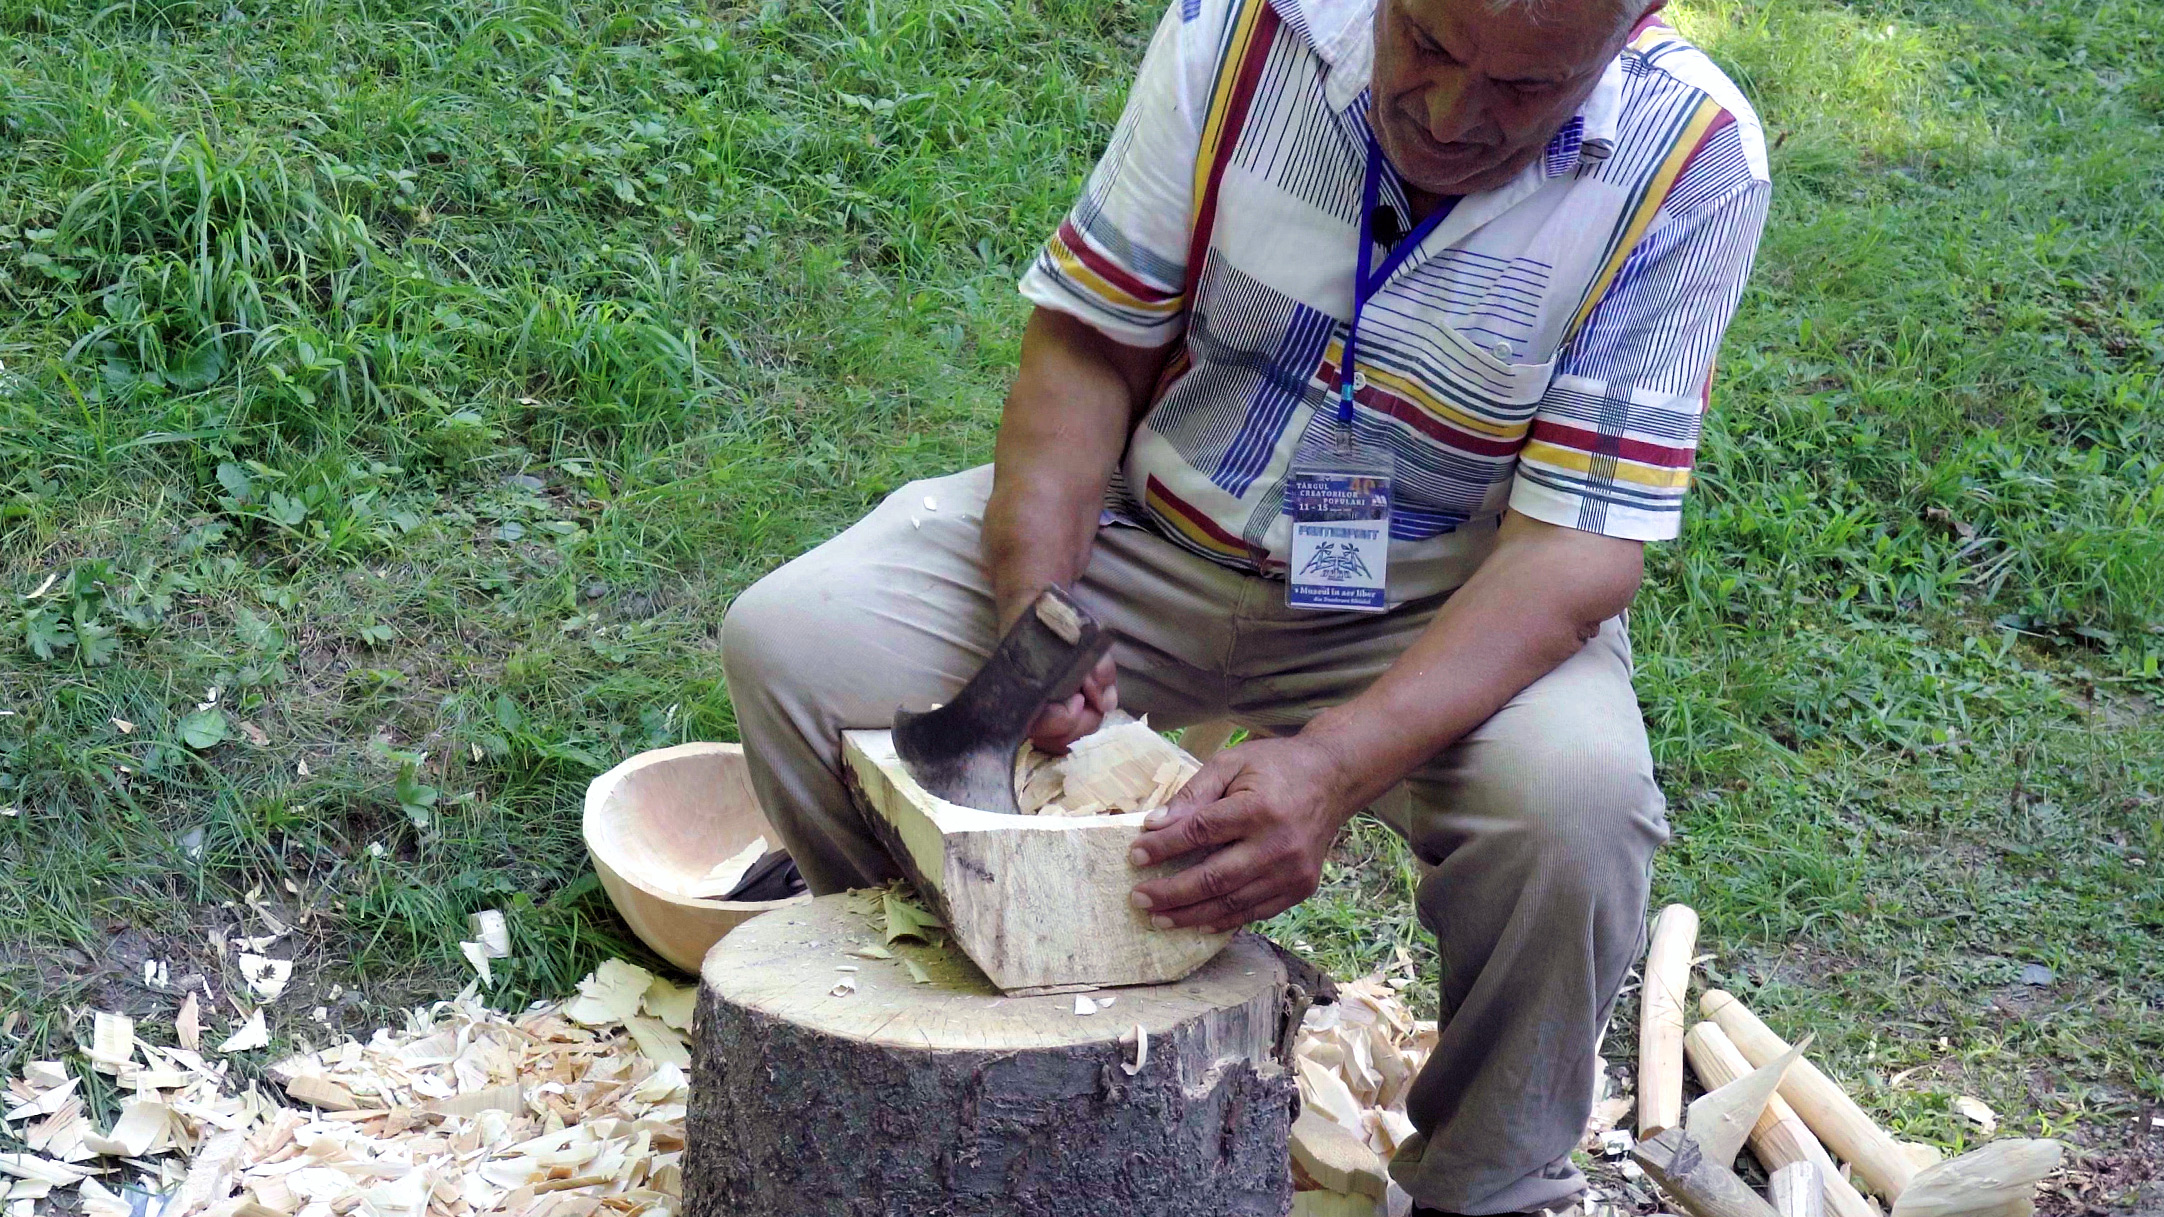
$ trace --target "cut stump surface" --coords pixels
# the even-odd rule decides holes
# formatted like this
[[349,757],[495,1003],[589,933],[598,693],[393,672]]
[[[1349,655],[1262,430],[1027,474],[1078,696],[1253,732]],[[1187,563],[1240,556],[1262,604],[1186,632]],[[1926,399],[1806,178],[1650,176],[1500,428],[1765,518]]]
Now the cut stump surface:
[[[1276,1052],[1301,1013],[1288,995],[1285,967],[1266,942],[1248,933],[1181,982],[1106,991],[1088,1000],[1112,1004],[1082,1016],[1073,995],[1005,997],[955,949],[893,944],[891,960],[853,954],[881,938],[848,896],[832,896],[752,919],[716,946],[703,967],[685,1166],[686,1217],[992,1217],[1143,1217],[1282,1217],[1291,1201],[1286,1142],[1297,1090]],[[931,978],[914,982],[911,962]]]

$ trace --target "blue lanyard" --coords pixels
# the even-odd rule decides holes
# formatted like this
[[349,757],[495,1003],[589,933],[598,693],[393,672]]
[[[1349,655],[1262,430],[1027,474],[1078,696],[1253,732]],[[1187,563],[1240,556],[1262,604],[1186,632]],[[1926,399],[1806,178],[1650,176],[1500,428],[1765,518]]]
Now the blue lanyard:
[[1458,199],[1450,198],[1389,251],[1381,267],[1371,270],[1374,241],[1372,218],[1379,205],[1383,157],[1371,132],[1367,142],[1367,157],[1360,222],[1353,309],[1341,361],[1341,388],[1337,414],[1342,437],[1349,438],[1355,418],[1354,385],[1360,322],[1369,301],[1453,209]]

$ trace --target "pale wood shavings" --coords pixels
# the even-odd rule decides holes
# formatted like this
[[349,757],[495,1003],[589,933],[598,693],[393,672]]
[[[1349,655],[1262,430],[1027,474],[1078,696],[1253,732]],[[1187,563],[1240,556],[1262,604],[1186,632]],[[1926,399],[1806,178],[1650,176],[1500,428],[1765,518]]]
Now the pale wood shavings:
[[192,1051],[201,1049],[201,1029],[199,1001],[192,991],[186,996],[175,1020],[176,1038],[180,1047]]
[[703,877],[679,885],[679,895],[695,899],[725,899],[742,881],[746,873],[769,852],[768,840],[763,836],[759,836],[735,854],[716,865]]
[[604,961],[595,974],[579,982],[579,995],[563,1006],[563,1013],[573,1021],[591,1027],[603,1027],[622,1023],[639,1012],[645,992],[655,979],[647,970],[621,960]]
[[268,1046],[269,1034],[263,1013],[260,1008],[252,1013],[242,1027],[219,1046],[219,1053],[230,1053],[260,1049]]
[[289,983],[293,967],[292,961],[274,959],[252,953],[243,953],[238,956],[237,962],[246,983],[263,1001],[275,1000]]
[[645,992],[642,1003],[644,1011],[676,1031],[688,1034],[691,1029],[698,993],[696,986],[681,986],[657,977]]
[[121,1066],[132,1060],[134,1051],[134,1021],[127,1016],[115,1013],[100,1011],[94,1014],[92,1043],[86,1054],[98,1072],[117,1074]]
[[[1379,973],[1338,985],[1338,1003],[1309,1009],[1294,1047],[1304,1108],[1317,1111],[1385,1160],[1412,1134],[1404,1104],[1412,1082],[1433,1048],[1437,1031],[1434,1022],[1415,1019],[1399,994],[1402,980]],[[1410,969],[1410,959],[1402,959],[1397,966]]]
[[1146,718],[1109,724],[1075,742],[1065,756],[1052,756],[1025,745],[1018,757],[1016,769],[1017,805],[1026,814],[1081,816],[1153,810],[1166,804],[1201,767],[1200,762],[1150,728]]
[[[134,1092],[113,1129],[103,1135],[83,1117],[75,1079],[65,1062],[29,1062],[7,1089],[10,1110],[35,1104],[46,1128],[47,1150],[85,1140],[130,1169],[124,1178],[166,1196],[163,1217],[484,1217],[669,1217],[681,1208],[681,1158],[689,1084],[684,1037],[697,993],[616,961],[585,981],[573,1002],[507,1015],[487,1009],[474,993],[415,1012],[405,1025],[280,1062],[269,1070],[295,1107],[282,1106],[254,1088],[228,1094],[224,1067],[187,1048],[159,1048],[108,1029],[101,1054]],[[130,1202],[92,1176],[103,1168],[95,1151],[80,1148],[81,1165],[44,1151],[0,1155],[0,1172],[22,1181],[0,1193],[34,1217],[54,1189],[73,1187],[85,1217],[129,1217]],[[143,1051],[143,1064],[121,1056],[123,1043]],[[242,1031],[247,1035],[261,1025],[260,1013]]]
[[506,917],[501,911],[490,909],[470,914],[468,918],[469,932],[473,940],[481,944],[488,958],[505,958],[511,955],[511,938]]

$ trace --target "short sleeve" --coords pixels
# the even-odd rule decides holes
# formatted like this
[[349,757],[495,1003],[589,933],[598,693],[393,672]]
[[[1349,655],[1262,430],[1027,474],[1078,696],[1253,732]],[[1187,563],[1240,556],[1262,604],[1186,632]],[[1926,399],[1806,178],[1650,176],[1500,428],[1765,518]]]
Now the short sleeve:
[[1732,123],[1697,154],[1558,360],[1556,371],[1535,415],[1510,498],[1512,509],[1545,522],[1626,539],[1656,541],[1676,537],[1705,412],[1714,360],[1753,263],[1770,196],[1768,180],[1751,169],[1741,143],[1751,135]]
[[1219,6],[1176,1],[1157,28],[1112,139],[1073,208],[1020,281],[1020,292],[1035,304],[1075,316],[1117,341],[1142,348],[1166,345],[1177,337],[1185,320],[1183,292],[1201,114],[1214,68],[1217,41],[1210,35]]

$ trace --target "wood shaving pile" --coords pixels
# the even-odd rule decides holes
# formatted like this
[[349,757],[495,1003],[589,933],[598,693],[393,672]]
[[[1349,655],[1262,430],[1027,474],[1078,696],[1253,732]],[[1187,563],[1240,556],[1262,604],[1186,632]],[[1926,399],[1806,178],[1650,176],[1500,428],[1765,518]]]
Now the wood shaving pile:
[[147,1044],[125,1017],[100,1013],[86,1065],[110,1075],[127,1094],[114,1127],[101,1134],[86,1116],[77,1073],[62,1061],[32,1061],[8,1086],[4,1130],[30,1148],[0,1157],[8,1217],[34,1217],[61,1189],[74,1188],[86,1217],[537,1217],[665,1217],[679,1210],[689,1059],[686,1043],[696,992],[614,959],[585,979],[571,1000],[510,1016],[485,1008],[471,988],[455,1000],[415,1010],[405,1030],[378,1029],[370,1039],[292,1058],[272,1068],[291,1107],[250,1086],[231,1093],[227,1064],[191,1049]]
[[1199,761],[1149,727],[1147,718],[1111,724],[1075,742],[1064,756],[1053,756],[1026,744],[1017,760],[1017,803],[1024,814],[1081,816],[1153,810],[1166,804],[1202,767]]
[[1437,1043],[1438,1023],[1415,1018],[1399,993],[1412,982],[1409,976],[1389,977],[1380,972],[1339,985],[1336,1004],[1310,1007],[1294,1046],[1303,1109],[1318,1111],[1356,1137],[1378,1156],[1378,1169],[1414,1131],[1404,1106],[1411,1083]]

